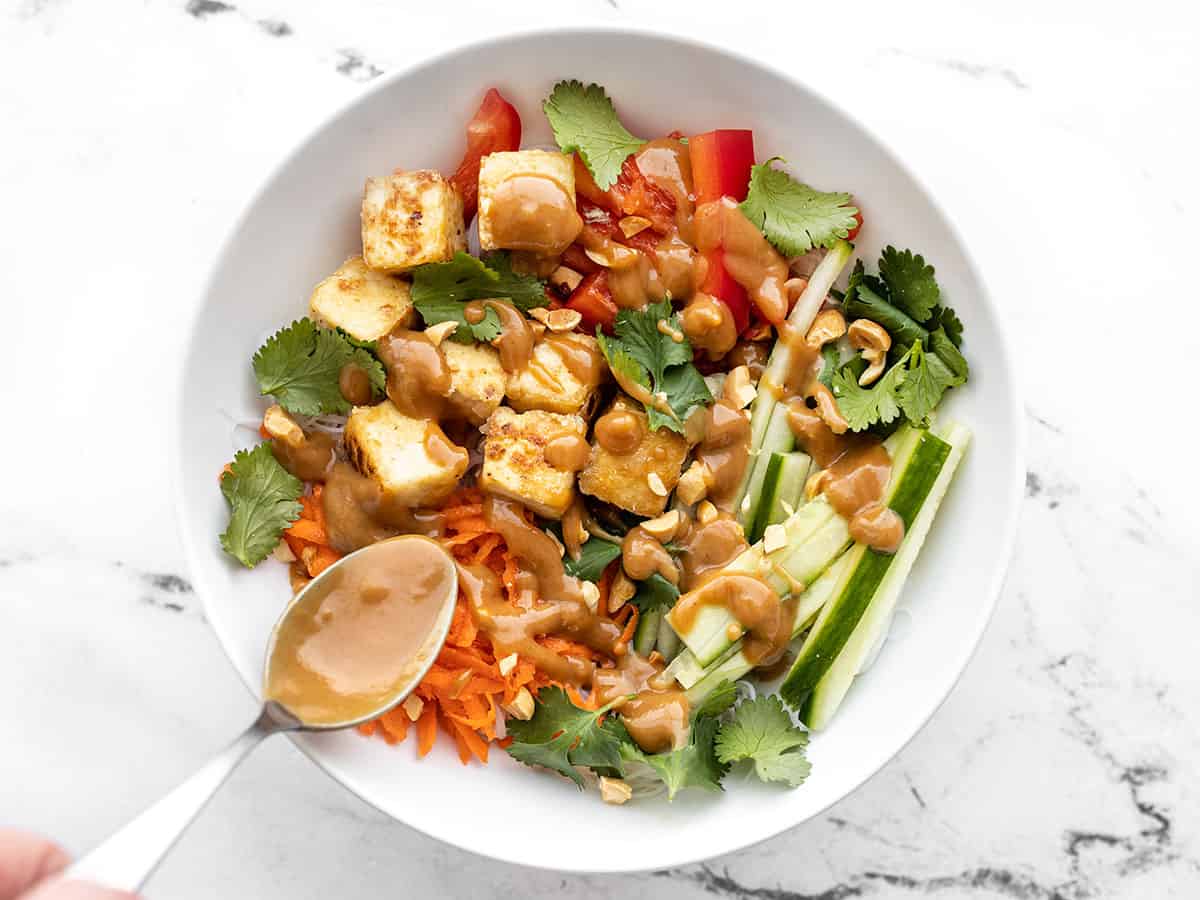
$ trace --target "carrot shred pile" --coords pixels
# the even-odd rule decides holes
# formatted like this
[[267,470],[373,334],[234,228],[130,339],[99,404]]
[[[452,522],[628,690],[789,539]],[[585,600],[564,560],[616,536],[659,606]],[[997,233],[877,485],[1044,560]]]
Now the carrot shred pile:
[[[531,661],[521,657],[507,675],[502,675],[490,639],[477,628],[465,595],[460,591],[446,642],[429,671],[413,693],[422,701],[415,722],[403,705],[357,728],[363,735],[380,737],[391,745],[403,742],[415,724],[418,756],[423,758],[433,748],[439,727],[453,741],[463,765],[475,759],[486,764],[491,743],[507,746],[508,739],[498,739],[496,729],[499,707],[512,703],[523,687],[532,693],[556,682],[535,667]],[[497,574],[510,601],[515,603],[520,589],[517,583],[519,568],[502,537],[489,526],[483,514],[483,495],[477,488],[463,488],[452,495],[441,510],[447,532],[442,542],[460,564],[486,566]],[[556,636],[537,637],[538,642],[560,654],[600,661],[605,657],[585,645]],[[595,709],[595,696],[584,697],[574,686],[562,685],[577,707]],[[613,572],[608,570],[600,583],[602,604],[606,604]],[[636,628],[636,611],[628,619]]]
[[302,513],[284,532],[283,537],[293,554],[305,568],[309,577],[315,577],[339,559],[342,555],[330,546],[321,496],[323,488],[322,484],[313,484],[310,493],[301,497]]

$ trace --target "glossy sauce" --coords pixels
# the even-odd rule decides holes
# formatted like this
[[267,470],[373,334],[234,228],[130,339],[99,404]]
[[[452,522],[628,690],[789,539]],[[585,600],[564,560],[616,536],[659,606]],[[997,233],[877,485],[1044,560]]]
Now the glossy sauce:
[[692,237],[690,233],[695,203],[689,150],[687,145],[677,139],[665,138],[647,142],[636,155],[636,161],[639,169],[645,178],[672,196],[676,206],[676,228],[686,240]]
[[517,175],[504,180],[496,189],[492,197],[489,219],[492,242],[498,247],[530,252],[549,257],[560,255],[577,237],[583,224],[575,205],[573,196],[554,179],[533,175]]
[[438,512],[409,509],[389,500],[376,482],[362,475],[348,462],[336,462],[326,476],[321,498],[329,544],[340,553],[346,554],[399,534],[418,534],[435,537],[441,534],[442,518]]
[[675,541],[681,548],[679,556],[682,567],[681,587],[684,591],[693,589],[734,561],[748,546],[742,526],[729,513],[723,513],[707,523],[692,522],[682,534],[676,536]]
[[306,434],[304,442],[294,447],[279,439],[272,439],[271,446],[273,454],[279,463],[290,473],[301,480],[310,482],[323,481],[336,462],[336,441],[331,434],[319,431]]
[[622,541],[621,548],[622,565],[626,574],[633,580],[644,580],[657,573],[673,584],[678,584],[680,576],[679,570],[670,554],[659,541],[638,525],[628,531]]
[[598,418],[594,427],[594,435],[597,442],[603,449],[615,455],[625,455],[634,452],[645,437],[645,428],[642,417],[630,411],[615,406]]
[[588,461],[590,454],[590,446],[585,438],[579,434],[572,432],[566,432],[549,439],[544,447],[543,456],[547,463],[557,469],[564,471],[576,472],[584,468]]
[[720,359],[732,350],[737,342],[737,329],[731,312],[724,302],[704,292],[696,292],[681,312],[681,320],[683,331],[694,348],[704,351],[710,359]]
[[722,248],[723,263],[730,276],[746,290],[764,318],[776,325],[783,322],[788,310],[788,297],[785,283],[789,276],[787,262],[770,244],[755,225],[743,214],[734,200],[725,198],[699,205],[695,212],[696,246],[702,253]]
[[265,696],[282,704],[307,725],[330,725],[362,719],[391,705],[440,646],[433,633],[440,623],[447,622],[456,594],[456,573],[452,559],[436,542],[418,537],[406,537],[385,543],[365,555],[345,561],[308,587],[278,625],[265,676]]
[[501,498],[487,497],[484,503],[484,515],[488,522],[504,539],[509,550],[518,560],[524,580],[538,600],[518,609],[502,599],[498,586],[491,584],[482,572],[474,573],[479,585],[464,583],[479,628],[490,635],[498,658],[514,652],[528,657],[553,679],[576,684],[587,684],[596,666],[590,661],[561,655],[542,646],[534,639],[538,636],[560,634],[613,658],[623,655],[627,649],[620,639],[621,629],[610,620],[592,613],[585,602],[579,580],[567,574],[558,548],[553,539],[527,521],[521,505]]
[[781,601],[777,593],[765,582],[752,576],[739,574],[721,574],[707,581],[682,596],[677,603],[672,614],[673,623],[681,630],[689,630],[702,607],[713,605],[724,607],[745,632],[743,651],[749,661],[757,665],[769,665],[785,651],[790,640],[795,611],[794,603]]
[[345,400],[355,406],[367,405],[372,401],[373,391],[368,373],[355,363],[347,363],[340,369],[338,379],[339,391]]
[[730,369],[743,365],[747,366],[752,383],[758,384],[764,372],[765,372],[771,348],[770,342],[758,341],[739,341],[724,358],[725,365]]
[[631,737],[645,751],[655,753],[678,748],[686,742],[689,731],[689,704],[685,693],[675,686],[674,679],[662,677],[662,667],[634,654],[627,654],[618,660],[616,667],[595,670],[593,685],[600,706],[631,694],[637,695],[616,708]]
[[881,502],[892,474],[891,458],[876,436],[868,434],[836,434],[815,410],[810,409],[800,397],[788,401],[788,421],[800,447],[812,457],[815,464],[828,473],[820,489],[836,511],[848,520],[852,538],[880,552],[893,553],[898,549],[905,532],[903,520]]
[[539,341],[554,350],[572,376],[585,385],[592,386],[599,385],[608,369],[607,364],[595,340],[576,332],[547,333]]
[[378,342],[378,354],[387,371],[387,395],[403,414],[413,418],[436,419],[443,414],[446,397],[450,394],[452,373],[441,351],[425,333],[401,328],[392,331]]
[[720,399],[707,408],[705,415],[703,437],[695,452],[696,459],[704,463],[710,473],[708,497],[716,506],[727,511],[731,508],[749,460],[752,433],[750,419],[726,399]]
[[464,311],[464,316],[468,322],[475,324],[482,321],[488,309],[492,309],[500,320],[501,334],[491,342],[498,350],[502,367],[508,372],[516,372],[526,368],[530,362],[535,338],[533,330],[527,318],[508,301],[488,299],[468,302]]

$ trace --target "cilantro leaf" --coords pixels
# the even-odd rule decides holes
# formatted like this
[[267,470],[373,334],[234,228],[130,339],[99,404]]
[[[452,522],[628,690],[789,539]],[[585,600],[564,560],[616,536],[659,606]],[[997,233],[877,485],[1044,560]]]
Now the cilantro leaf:
[[831,247],[838,239],[844,239],[857,224],[857,208],[850,204],[850,194],[837,192],[823,193],[795,180],[785,172],[772,166],[777,157],[752,167],[747,197],[741,204],[742,211],[785,256],[798,256],[816,247]]
[[956,378],[956,384],[965,383],[969,376],[969,367],[965,358],[954,341],[947,333],[943,325],[930,334],[930,350],[943,362]]
[[830,386],[840,411],[853,431],[862,431],[876,424],[889,424],[900,415],[901,410],[897,396],[897,390],[907,376],[903,359],[893,364],[873,386],[864,388],[858,385],[857,379],[866,366],[860,358],[850,362],[833,375]]
[[668,299],[639,310],[624,310],[618,314],[614,327],[616,337],[598,333],[597,338],[601,349],[613,373],[654,393],[664,393],[675,416],[653,407],[646,407],[649,427],[654,431],[663,426],[683,434],[686,417],[694,407],[711,403],[712,396],[702,376],[692,363],[691,344],[685,340],[678,343],[658,330],[658,323],[665,320],[675,332],[681,331],[678,313],[674,312]]
[[911,250],[899,251],[891,245],[884,248],[878,264],[880,274],[888,288],[888,300],[919,323],[927,322],[939,302],[940,293],[933,266],[927,264],[920,254],[913,254]]
[[682,789],[693,787],[715,792],[722,792],[721,781],[728,768],[717,756],[714,744],[719,726],[718,720],[710,716],[696,718],[691,727],[688,743],[677,749],[662,753],[644,754],[633,743],[622,745],[621,751],[627,759],[636,759],[649,765],[665,783],[670,801]]
[[348,413],[352,405],[342,396],[339,386],[339,371],[348,363],[353,363],[366,371],[376,392],[381,395],[385,390],[386,376],[383,366],[370,351],[355,344],[338,331],[319,327],[306,317],[282,329],[266,341],[255,353],[252,363],[260,391],[263,395],[272,395],[285,410],[302,415],[315,415],[323,413]]
[[616,181],[626,158],[642,147],[645,142],[631,134],[621,123],[610,100],[602,87],[596,84],[584,85],[576,80],[558,82],[542,105],[560,149],[565,153],[578,152],[600,188],[605,191]]
[[962,382],[938,355],[926,352],[920,342],[915,342],[902,360],[907,363],[907,371],[903,382],[897,391],[897,400],[906,417],[915,424],[923,424],[937,405],[946,390]]
[[722,763],[729,764],[742,760],[751,760],[756,774],[761,781],[781,782],[793,787],[799,786],[812,770],[804,752],[808,742],[808,734],[794,724],[777,696],[770,695],[743,702],[736,709],[733,720],[722,725],[716,739],[716,756]]
[[575,560],[567,553],[563,558],[563,565],[567,574],[585,581],[595,582],[599,580],[605,568],[622,553],[620,544],[592,536],[582,545],[579,559]]
[[461,343],[470,343],[474,340],[486,342],[493,340],[501,333],[500,320],[495,311],[488,308],[481,323],[473,324],[466,322],[462,303],[479,299],[505,299],[523,312],[546,304],[544,283],[534,276],[517,274],[512,269],[510,256],[503,252],[493,253],[482,260],[460,251],[449,262],[421,265],[413,271],[412,301],[428,326],[450,320],[459,324],[452,338]]
[[681,332],[680,321],[669,300],[663,300],[657,303],[647,305],[643,310],[624,309],[618,313],[615,323],[615,331],[629,353],[648,370],[653,383],[661,384],[667,367],[691,363],[693,356],[690,344],[686,340],[678,342],[658,330],[659,322],[664,321],[675,330]]
[[698,406],[707,405],[713,401],[713,397],[703,376],[695,366],[689,362],[685,365],[674,366],[667,370],[663,380],[657,387],[666,394],[668,402],[678,418],[673,418],[653,408],[647,410],[649,427],[653,430],[665,426],[681,433],[685,430],[683,424],[692,410]]
[[500,319],[495,310],[485,306],[483,319],[477,323],[469,323],[465,317],[465,303],[444,297],[424,300],[417,307],[427,327],[447,321],[455,322],[458,326],[449,337],[459,343],[469,344],[477,341],[486,343],[490,342],[500,335],[502,330]]
[[678,588],[658,573],[653,573],[645,580],[638,582],[637,591],[630,601],[642,614],[661,608],[670,609],[681,594]]
[[832,389],[832,383],[840,362],[840,352],[835,341],[824,345],[820,350],[822,362],[821,368],[817,381]]
[[941,327],[956,347],[961,347],[963,334],[963,325],[954,310],[948,307],[937,306],[933,311],[928,327],[931,331]]
[[249,569],[265,559],[278,544],[285,529],[301,515],[302,508],[298,500],[304,490],[304,484],[285,469],[276,459],[268,442],[264,442],[249,451],[244,450],[237,453],[228,471],[220,478],[220,488],[231,509],[228,527],[219,537],[222,548]]
[[562,688],[544,688],[538,693],[534,715],[528,722],[512,719],[507,723],[508,733],[514,740],[506,750],[514,758],[528,765],[537,765],[556,771],[575,782],[582,789],[585,782],[575,766],[605,767],[620,771],[622,763],[623,729],[603,727],[598,720],[611,708],[611,704],[594,711],[580,709],[572,703]]

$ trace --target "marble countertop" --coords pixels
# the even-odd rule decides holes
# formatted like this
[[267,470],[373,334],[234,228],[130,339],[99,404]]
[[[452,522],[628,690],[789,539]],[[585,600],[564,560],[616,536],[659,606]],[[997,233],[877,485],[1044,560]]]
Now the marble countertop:
[[2,459],[8,477],[0,504],[0,823],[38,828],[83,851],[182,777],[247,721],[252,704],[218,647],[188,581],[170,502],[166,417],[182,325],[225,229],[269,166],[330,107],[376,76],[461,39],[560,20],[653,23],[727,44],[783,67],[855,111],[906,156],[962,226],[1011,324],[1029,402],[1030,454],[1022,532],[997,614],[968,673],[926,729],[873,780],[819,819],[745,852],[682,869],[623,877],[564,876],[495,864],[445,846],[383,817],[322,775],[285,741],[263,746],[224,789],[149,885],[153,897],[594,897],[789,900],[927,896],[1030,899],[1200,897],[1200,677],[1200,532],[1194,522],[1200,495],[1188,464],[1200,432],[1185,391],[1200,353],[1200,316],[1191,269],[1200,228],[1197,23],[1191,4],[1146,0],[1132,16],[1099,4],[1028,0],[988,4],[862,0],[836,11],[746,0],[735,24],[704,4],[638,0],[495,2],[456,0],[421,7],[365,0],[325,4],[276,0],[13,0],[0,11],[0,189],[1,293],[8,323],[0,396],[10,411]]

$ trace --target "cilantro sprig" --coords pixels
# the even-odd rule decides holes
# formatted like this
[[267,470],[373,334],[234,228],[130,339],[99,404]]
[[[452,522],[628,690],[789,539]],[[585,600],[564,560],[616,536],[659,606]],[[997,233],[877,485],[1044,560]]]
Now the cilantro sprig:
[[879,276],[868,275],[860,259],[856,265],[843,300],[843,311],[848,319],[867,318],[881,325],[892,336],[891,365],[873,386],[861,387],[857,380],[866,366],[861,358],[855,358],[834,371],[828,372],[829,384],[841,412],[854,432],[891,424],[901,416],[917,425],[924,425],[948,389],[964,384],[969,376],[969,367],[959,348],[962,338],[962,324],[953,310],[943,305],[935,270],[921,255],[887,246],[879,259]]
[[230,519],[227,529],[219,536],[222,548],[246,567],[252,567],[266,558],[278,544],[285,529],[301,515],[302,507],[298,501],[304,490],[304,484],[285,469],[275,458],[269,443],[263,442],[251,450],[237,452],[229,470],[220,478],[220,489],[230,507]]
[[386,372],[371,350],[340,331],[320,327],[305,317],[282,329],[266,341],[253,356],[252,365],[261,395],[272,395],[286,411],[302,415],[316,415],[324,413],[348,413],[352,405],[342,396],[339,386],[339,374],[346,363],[353,363],[366,372],[376,394],[383,395],[386,385]]
[[605,191],[616,181],[626,158],[646,143],[632,134],[621,124],[611,100],[600,85],[571,80],[558,82],[542,105],[558,145],[564,153],[578,152],[599,187]]
[[512,757],[527,765],[546,767],[572,780],[582,789],[585,781],[576,767],[582,766],[621,771],[622,765],[622,746],[630,740],[624,727],[612,717],[602,722],[604,716],[619,700],[593,711],[579,709],[571,702],[563,688],[542,688],[537,695],[534,715],[527,721],[512,719],[507,723],[508,733],[514,740],[506,750]]
[[664,300],[640,310],[623,309],[617,316],[614,327],[615,337],[597,334],[601,350],[615,374],[647,389],[654,394],[664,394],[673,415],[651,406],[646,407],[649,425],[652,430],[664,427],[683,434],[686,417],[695,406],[709,404],[713,398],[701,374],[692,363],[692,350],[689,341],[677,341],[659,330],[658,323],[664,320],[676,334],[681,331],[678,313],[674,312],[669,300]]
[[752,167],[747,197],[740,205],[742,211],[785,256],[798,256],[816,247],[831,247],[838,239],[845,239],[856,226],[858,209],[851,204],[850,194],[838,192],[821,192],[796,180],[786,173],[772,165],[778,157]]
[[621,555],[621,545],[617,543],[592,536],[581,546],[579,559],[575,559],[569,554],[564,555],[563,560],[564,569],[567,574],[585,581],[597,582],[608,565]]
[[725,766],[748,759],[757,777],[764,782],[781,782],[791,787],[798,787],[809,776],[811,765],[804,753],[808,743],[808,734],[792,722],[779,697],[771,695],[741,702],[736,709],[732,720],[721,725],[715,741],[715,756]]
[[502,252],[494,253],[482,260],[460,251],[450,261],[419,266],[413,272],[412,300],[427,326],[447,321],[456,322],[459,327],[450,336],[459,343],[488,342],[499,336],[501,329],[499,317],[493,309],[486,308],[484,318],[478,323],[468,323],[464,314],[464,302],[480,299],[505,299],[523,312],[546,304],[545,287],[542,281],[534,276],[517,274],[513,271],[509,254]]

